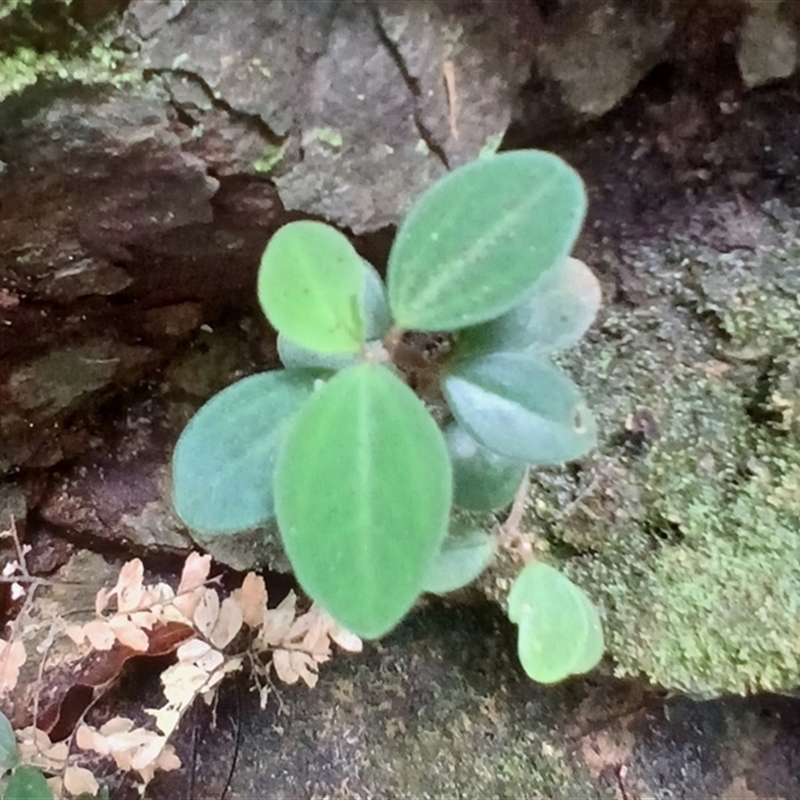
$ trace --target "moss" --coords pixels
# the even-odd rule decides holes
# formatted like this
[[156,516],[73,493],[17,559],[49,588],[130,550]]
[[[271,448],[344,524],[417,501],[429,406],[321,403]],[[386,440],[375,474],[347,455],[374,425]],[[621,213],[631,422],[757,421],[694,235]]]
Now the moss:
[[278,166],[286,154],[289,143],[288,139],[279,145],[269,144],[265,146],[263,157],[254,162],[252,166],[254,171],[261,174],[269,174]]
[[[797,287],[790,285],[800,253],[793,237],[776,234],[771,245],[717,255],[688,238],[632,247],[624,256],[628,266],[652,291],[649,302],[636,309],[607,308],[587,342],[563,360],[597,412],[603,437],[600,449],[577,469],[536,472],[525,524],[603,608],[609,651],[618,675],[644,675],[653,683],[706,698],[726,692],[788,691],[800,684],[800,643],[795,629],[800,605],[800,363],[796,343],[800,322]],[[508,562],[491,575],[495,588],[506,584],[516,566]]]
[[44,4],[35,0],[14,0],[0,11],[0,101],[35,84],[41,79],[71,80],[83,83],[108,82],[118,86],[128,84],[134,75],[119,69],[125,54],[110,45],[116,33],[112,26],[99,25],[94,31],[88,31],[71,18],[70,0],[59,0],[55,3]]

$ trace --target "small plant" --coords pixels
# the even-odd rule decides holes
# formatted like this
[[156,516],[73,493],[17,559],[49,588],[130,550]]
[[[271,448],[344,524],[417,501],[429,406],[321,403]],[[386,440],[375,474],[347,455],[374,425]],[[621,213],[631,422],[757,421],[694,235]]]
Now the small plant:
[[[187,525],[207,538],[276,524],[301,587],[341,625],[363,638],[379,637],[395,627],[423,591],[449,592],[473,581],[491,560],[496,545],[492,536],[460,522],[457,510],[495,511],[509,505],[528,465],[560,464],[583,456],[595,443],[595,423],[574,383],[547,359],[553,351],[578,341],[592,320],[600,302],[598,282],[584,264],[568,257],[585,215],[585,190],[577,173],[556,156],[537,150],[496,155],[456,169],[422,195],[400,227],[389,257],[386,288],[372,266],[364,262],[344,235],[319,222],[303,221],[286,224],[271,239],[263,255],[258,280],[258,301],[278,333],[278,350],[286,369],[247,377],[214,396],[189,422],[174,451],[174,507]],[[509,596],[509,616],[519,626],[520,661],[532,679],[550,683],[592,668],[602,656],[603,640],[597,612],[583,592],[552,567],[536,562],[523,569]]]

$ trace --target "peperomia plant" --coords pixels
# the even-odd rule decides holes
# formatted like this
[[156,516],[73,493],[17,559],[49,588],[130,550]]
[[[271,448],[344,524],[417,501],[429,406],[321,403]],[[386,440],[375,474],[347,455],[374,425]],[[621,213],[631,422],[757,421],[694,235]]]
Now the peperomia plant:
[[[386,288],[377,273],[336,229],[314,221],[292,222],[276,232],[262,255],[257,298],[278,334],[278,351],[286,369],[244,378],[214,397],[190,421],[176,446],[173,463],[174,504],[185,523],[208,538],[277,523],[284,547],[301,587],[342,625],[365,638],[381,637],[399,622],[422,592],[449,592],[474,580],[491,560],[496,545],[491,535],[463,523],[456,510],[495,511],[510,504],[528,465],[558,464],[583,456],[595,443],[595,423],[574,383],[547,358],[583,336],[600,303],[599,285],[589,269],[569,256],[585,215],[586,193],[578,174],[557,156],[539,151],[518,151],[476,161],[453,171],[421,196],[400,227],[389,256]],[[533,679],[551,683],[593,667],[604,652],[598,613],[584,593],[553,567],[533,562],[522,571],[509,594],[509,617],[518,625],[520,661]]]

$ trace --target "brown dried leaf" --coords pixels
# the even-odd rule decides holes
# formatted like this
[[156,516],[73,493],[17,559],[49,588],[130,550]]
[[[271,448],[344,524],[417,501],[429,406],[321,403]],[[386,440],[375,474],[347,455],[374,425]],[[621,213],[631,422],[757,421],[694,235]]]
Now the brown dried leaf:
[[251,628],[257,628],[263,623],[267,607],[268,595],[263,577],[251,572],[246,575],[241,587],[231,595],[238,600],[242,610],[243,622]]
[[76,796],[83,793],[87,793],[92,796],[96,795],[99,790],[99,785],[92,772],[87,769],[72,765],[65,770],[63,777],[63,787],[71,794]]
[[188,556],[184,565],[177,593],[180,594],[202,587],[208,578],[211,564],[211,556],[192,552]]
[[27,656],[24,645],[21,640],[17,640],[10,642],[4,640],[0,640],[0,695],[7,693],[14,689],[18,683],[20,669],[27,659]]
[[205,588],[192,618],[197,629],[204,637],[209,638],[212,630],[217,621],[220,611],[220,604],[219,597],[216,591],[210,588]]
[[110,619],[109,624],[119,642],[124,645],[129,647],[138,652],[146,652],[149,647],[149,638],[146,632],[137,626],[126,615],[118,615]]
[[298,650],[277,649],[273,654],[272,664],[279,679],[288,684],[295,684],[300,678],[312,689],[318,681],[317,669],[318,663],[313,656]]
[[279,645],[292,627],[296,614],[296,594],[291,590],[278,607],[266,612],[262,629],[259,631],[258,642],[262,647],[273,647]]
[[243,615],[241,607],[236,599],[228,597],[221,604],[216,622],[208,636],[211,643],[216,647],[222,649],[228,645],[236,636],[242,628],[243,620]]
[[328,633],[332,641],[340,648],[348,652],[359,653],[363,651],[363,642],[357,635],[352,633],[334,622]]
[[125,563],[121,569],[116,585],[112,591],[117,597],[117,608],[119,612],[127,612],[135,610],[140,606],[144,589],[143,583],[144,575],[144,567],[142,561],[137,558]]
[[116,637],[114,630],[109,622],[101,619],[92,620],[83,626],[83,631],[93,648],[100,651],[107,651],[111,649],[115,643]]

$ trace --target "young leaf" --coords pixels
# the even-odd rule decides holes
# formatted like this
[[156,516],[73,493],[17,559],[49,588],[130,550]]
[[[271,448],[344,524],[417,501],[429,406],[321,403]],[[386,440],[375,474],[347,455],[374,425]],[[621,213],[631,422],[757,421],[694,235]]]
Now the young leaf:
[[594,421],[577,388],[565,374],[550,364],[521,353],[493,353],[455,362],[444,380],[444,394],[451,409],[459,422],[485,447],[505,457],[533,464],[558,464],[581,457],[596,444],[596,429]]
[[556,569],[540,561],[528,565],[515,580],[508,598],[508,615],[511,621],[518,625],[518,652],[521,663],[529,677],[541,683],[555,683],[571,676],[589,671],[600,661],[604,648],[602,629],[597,610],[584,592]]
[[561,264],[544,274],[535,285],[533,292],[527,299],[499,318],[464,330],[459,334],[457,347],[460,354],[498,352],[527,352],[531,354],[544,355],[563,349],[577,342],[590,326],[600,306],[601,292],[599,282],[591,270],[582,261],[568,257]]
[[388,259],[388,288],[390,305],[396,322],[403,328],[435,331],[459,329],[492,319],[510,310],[530,291],[540,277],[569,254],[580,229],[586,208],[586,193],[579,175],[556,155],[534,150],[504,153],[459,167],[420,196],[400,228]]
[[35,767],[23,765],[16,768],[9,779],[2,800],[53,800],[53,794],[42,771]]
[[362,260],[345,236],[332,227],[314,221],[297,221],[284,226],[273,235],[264,251],[258,276],[258,298],[264,312],[274,327],[298,345],[323,353],[353,353],[359,350],[364,341],[364,324],[362,303],[365,287],[365,272]]
[[444,431],[453,466],[454,504],[464,509],[478,511],[492,511],[506,506],[512,501],[524,475],[525,464],[519,461],[506,458],[487,449],[456,422],[451,422]]
[[285,370],[254,375],[232,384],[201,407],[182,432],[174,451],[172,464],[173,500],[176,511],[187,526],[206,535],[231,533],[256,527],[274,516],[272,476],[276,451],[288,420],[311,394],[320,373],[306,370]]
[[[365,338],[369,341],[382,339],[391,326],[392,322],[383,282],[377,271],[369,262],[362,260],[365,282],[362,302],[363,316],[365,323]],[[277,348],[280,359],[286,368],[310,368],[337,371],[355,362],[357,358],[356,353],[336,354],[323,353],[298,345],[280,332],[277,338]]]
[[14,732],[8,719],[1,711],[0,714],[0,774],[12,769],[18,764],[19,758],[19,750]]
[[460,523],[454,523],[441,546],[438,556],[429,569],[422,589],[428,593],[441,594],[452,592],[467,585],[476,579],[490,563],[495,551],[495,539],[483,531]]
[[279,451],[275,474],[276,513],[285,548],[301,586],[345,628],[363,638],[376,638],[389,631],[407,612],[422,589],[423,582],[446,531],[452,496],[451,466],[443,436],[419,398],[385,366],[365,363],[345,368],[314,394],[294,419]]

